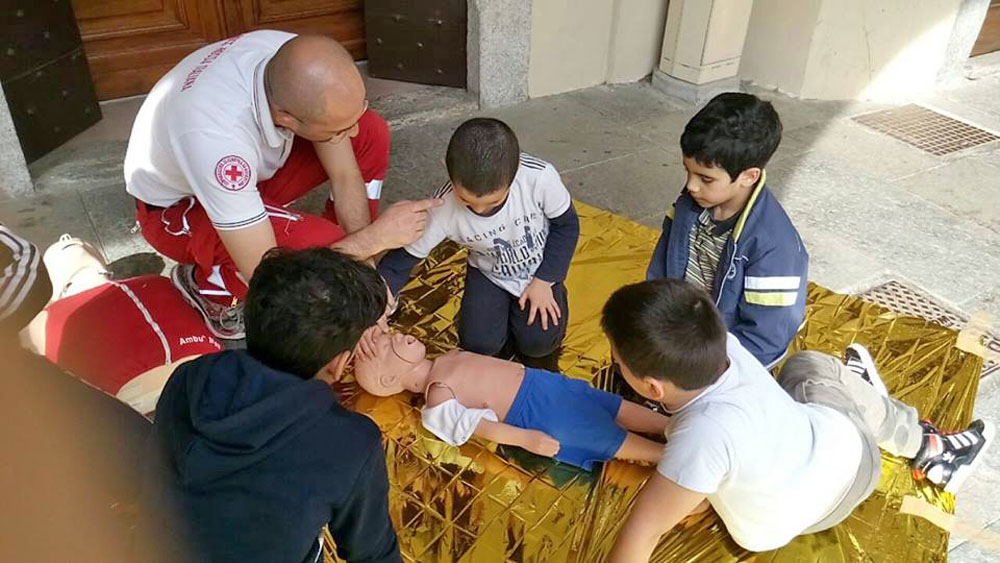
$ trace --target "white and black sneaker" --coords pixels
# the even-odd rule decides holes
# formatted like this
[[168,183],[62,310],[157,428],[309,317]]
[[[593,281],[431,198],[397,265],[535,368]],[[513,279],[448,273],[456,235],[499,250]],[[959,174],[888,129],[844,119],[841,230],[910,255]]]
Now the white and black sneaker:
[[924,431],[923,440],[920,450],[911,462],[911,471],[915,480],[926,480],[944,488],[945,491],[953,493],[959,489],[964,481],[972,472],[993,439],[995,427],[988,421],[976,420],[964,431],[952,433],[943,433],[927,421],[920,421]]
[[890,395],[878,372],[873,359],[870,353],[865,347],[860,344],[855,343],[848,346],[845,352],[844,362],[847,368],[869,383],[881,395],[887,397]]
[[230,307],[211,301],[201,294],[194,276],[195,266],[190,264],[178,264],[171,270],[171,279],[182,295],[201,315],[210,331],[215,337],[225,340],[240,340],[245,338],[245,331],[243,314],[244,306],[242,302]]

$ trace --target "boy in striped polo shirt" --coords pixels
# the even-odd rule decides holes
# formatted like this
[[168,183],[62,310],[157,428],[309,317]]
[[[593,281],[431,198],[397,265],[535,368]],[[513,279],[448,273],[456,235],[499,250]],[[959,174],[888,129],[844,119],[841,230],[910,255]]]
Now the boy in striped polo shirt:
[[742,345],[768,369],[781,360],[804,318],[807,283],[808,255],[805,246],[784,210],[767,188],[764,167],[780,144],[782,125],[772,105],[748,93],[724,93],[715,97],[687,123],[680,141],[688,180],[680,196],[663,220],[663,231],[647,271],[647,279],[683,279],[708,292],[718,308],[729,331],[736,336]]

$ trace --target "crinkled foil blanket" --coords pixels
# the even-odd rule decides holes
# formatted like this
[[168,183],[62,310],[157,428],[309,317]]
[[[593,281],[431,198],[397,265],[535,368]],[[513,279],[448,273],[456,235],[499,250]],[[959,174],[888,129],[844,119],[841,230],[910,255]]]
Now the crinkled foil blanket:
[[[525,452],[474,440],[460,447],[450,447],[421,428],[418,397],[407,395],[378,399],[348,387],[347,396],[355,409],[374,418],[384,433],[391,492],[390,507],[404,560],[424,562],[595,562],[604,561],[635,497],[652,468],[615,461],[588,473]],[[870,348],[893,395],[917,407],[921,415],[948,429],[967,425],[972,413],[982,358],[955,348],[957,333],[917,318],[900,316],[851,296],[839,295],[815,285],[810,288],[806,323],[792,346],[840,355],[847,344],[858,341]],[[949,534],[923,519],[898,513],[904,495],[914,495],[951,514],[954,510],[954,497],[931,487],[915,485],[903,460],[883,453],[883,476],[876,492],[845,522],[826,532],[800,537],[778,551],[754,554],[736,546],[713,511],[687,519],[660,541],[652,562],[714,561],[845,561],[908,562],[945,560]],[[606,389],[619,385],[609,376],[609,347],[598,325],[603,302],[618,286],[641,280],[659,232],[580,203],[581,237],[567,282],[572,317],[560,363],[563,372]],[[465,252],[448,243],[434,252],[404,291],[395,327],[420,337],[434,356],[457,346],[455,324],[465,273]]]

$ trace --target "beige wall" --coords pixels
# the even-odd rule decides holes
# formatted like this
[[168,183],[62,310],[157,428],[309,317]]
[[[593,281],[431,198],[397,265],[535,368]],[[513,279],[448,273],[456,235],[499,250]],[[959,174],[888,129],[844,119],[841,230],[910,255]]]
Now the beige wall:
[[755,0],[753,6],[739,71],[739,75],[761,85],[791,93],[797,93],[801,91],[806,69],[812,37],[822,0]]
[[606,82],[627,82],[637,80],[650,73],[657,62],[663,34],[667,0],[534,0],[532,4],[532,20],[528,81],[528,92],[530,97],[544,96],[592,86]]
[[741,78],[803,98],[900,100],[910,98],[932,88],[943,63],[954,23],[962,0],[755,0],[740,70]]
[[606,79],[607,83],[620,83],[636,81],[648,75],[658,64],[663,37],[668,4],[667,0],[616,0],[614,8],[611,41],[608,60]]

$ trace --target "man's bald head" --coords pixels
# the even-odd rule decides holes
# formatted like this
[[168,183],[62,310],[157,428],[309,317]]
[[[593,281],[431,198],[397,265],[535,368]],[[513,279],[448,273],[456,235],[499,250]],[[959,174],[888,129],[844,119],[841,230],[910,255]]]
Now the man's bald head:
[[269,101],[273,111],[282,111],[307,124],[330,131],[351,127],[361,115],[366,94],[364,83],[351,55],[335,39],[318,35],[300,35],[283,44],[268,63],[266,73]]

